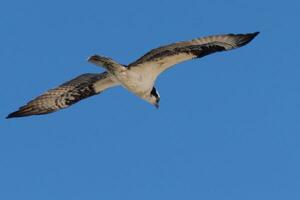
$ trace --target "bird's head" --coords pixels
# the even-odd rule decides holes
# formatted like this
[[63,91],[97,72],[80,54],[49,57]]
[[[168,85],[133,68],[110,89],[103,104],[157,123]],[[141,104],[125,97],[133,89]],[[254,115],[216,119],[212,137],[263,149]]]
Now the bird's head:
[[155,87],[153,87],[150,93],[150,94],[147,99],[148,101],[149,102],[157,108],[159,108],[159,106],[160,96]]

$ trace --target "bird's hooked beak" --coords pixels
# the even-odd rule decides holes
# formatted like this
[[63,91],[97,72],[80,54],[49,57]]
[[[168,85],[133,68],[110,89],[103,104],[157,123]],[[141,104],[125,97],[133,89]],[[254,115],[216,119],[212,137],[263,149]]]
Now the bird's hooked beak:
[[153,105],[157,108],[155,109],[159,109],[159,103],[158,102]]

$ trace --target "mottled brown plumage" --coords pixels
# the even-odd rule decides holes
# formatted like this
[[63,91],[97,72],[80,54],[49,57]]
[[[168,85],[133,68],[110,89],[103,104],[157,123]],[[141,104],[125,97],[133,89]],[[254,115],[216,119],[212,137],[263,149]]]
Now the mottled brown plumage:
[[66,108],[79,101],[85,98],[98,94],[104,90],[108,88],[119,84],[111,79],[111,75],[105,72],[101,74],[95,74],[89,73],[81,75],[55,88],[48,91],[34,99],[30,101],[24,106],[20,107],[19,110],[8,115],[7,118],[18,117],[22,117],[32,115],[37,115],[50,113],[56,111],[60,109]]

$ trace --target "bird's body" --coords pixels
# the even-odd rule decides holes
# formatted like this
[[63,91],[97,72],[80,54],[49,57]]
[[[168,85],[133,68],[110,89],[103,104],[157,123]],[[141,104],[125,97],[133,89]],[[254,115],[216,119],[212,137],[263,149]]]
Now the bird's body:
[[145,93],[149,92],[152,88],[154,84],[155,78],[152,74],[153,74],[152,70],[144,71],[140,72],[134,69],[127,68],[125,71],[115,75],[121,84],[123,86],[130,91],[139,96],[143,95]]
[[149,93],[152,89],[154,85],[156,78],[154,71],[155,71],[154,68],[149,67],[147,70],[141,70],[133,68],[128,68],[122,72],[115,75],[122,86],[129,90],[131,92],[142,98]]
[[17,111],[9,114],[7,118],[43,114],[50,113],[69,106],[83,99],[100,93],[106,89],[117,86],[122,86],[131,92],[148,102],[158,107],[160,97],[154,85],[157,78],[160,74],[174,65],[188,60],[205,56],[215,52],[230,50],[236,48],[243,46],[250,42],[259,32],[247,34],[233,34],[210,36],[196,39],[189,41],[179,42],[154,49],[149,52],[134,62],[126,66],[120,64],[110,58],[97,55],[89,57],[88,61],[98,66],[104,67],[107,71],[100,74],[84,74],[55,88],[50,90],[42,95],[31,101]]

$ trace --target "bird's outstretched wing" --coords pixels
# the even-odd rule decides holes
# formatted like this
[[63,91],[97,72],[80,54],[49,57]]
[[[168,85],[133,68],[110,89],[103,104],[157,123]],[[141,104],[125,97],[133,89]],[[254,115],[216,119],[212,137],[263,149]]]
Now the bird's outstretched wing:
[[120,84],[114,81],[111,77],[111,75],[105,72],[101,74],[93,74],[91,73],[83,74],[61,85],[56,88],[50,90],[34,99],[30,101],[24,106],[20,107],[19,110],[8,115],[7,118],[20,117],[28,116],[33,115],[37,115],[50,113],[61,109],[66,108],[75,103],[85,98],[98,94],[106,89]]
[[128,65],[129,68],[139,67],[140,68],[146,68],[150,67],[155,68],[157,75],[159,74],[173,65],[188,60],[195,58],[200,58],[207,55],[211,54],[215,52],[224,51],[234,49],[245,45],[249,43],[259,32],[243,34],[231,34],[210,36],[201,38],[197,38],[190,41],[179,42],[157,48],[152,50],[134,62]]

